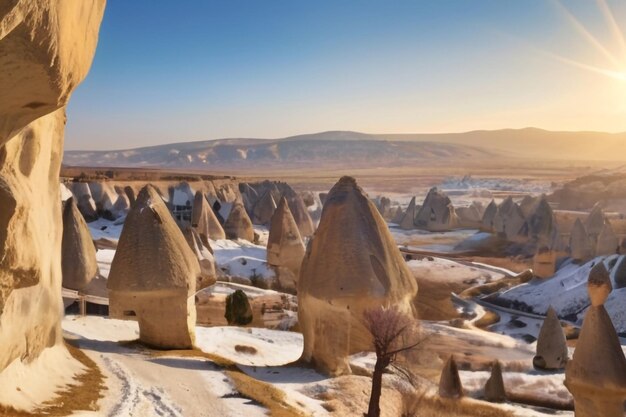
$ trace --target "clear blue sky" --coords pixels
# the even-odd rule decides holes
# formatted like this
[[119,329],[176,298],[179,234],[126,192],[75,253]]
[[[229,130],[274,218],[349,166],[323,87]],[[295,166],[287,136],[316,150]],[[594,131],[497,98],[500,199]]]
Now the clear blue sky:
[[[530,126],[564,130],[626,131],[626,50],[599,3],[594,0],[561,1],[567,10],[578,19],[578,25],[555,0],[331,0],[221,0],[108,0],[95,59],[89,76],[73,95],[68,111],[66,149],[117,149],[172,142],[230,137],[277,137],[328,130],[354,130],[373,133],[443,132]],[[626,29],[626,1],[608,1],[613,17],[620,27]]]

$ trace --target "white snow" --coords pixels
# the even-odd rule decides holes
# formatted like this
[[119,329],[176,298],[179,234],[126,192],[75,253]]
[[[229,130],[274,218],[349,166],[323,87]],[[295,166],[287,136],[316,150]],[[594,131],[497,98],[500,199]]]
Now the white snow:
[[440,282],[450,282],[480,285],[501,279],[505,276],[501,273],[491,271],[482,267],[468,265],[454,261],[436,257],[427,257],[417,260],[410,260],[407,264],[415,276],[420,276]]
[[89,229],[94,240],[97,240],[101,238],[105,238],[116,242],[118,241],[122,231],[123,227],[123,218],[121,222],[120,220],[113,221],[107,220],[103,218],[100,218],[88,224]]
[[98,265],[100,274],[105,278],[108,278],[110,272],[111,264],[113,260],[116,251],[113,249],[98,249],[96,253],[96,258]]
[[216,265],[225,272],[229,276],[238,278],[271,280],[275,277],[274,271],[267,266],[266,261],[266,247],[254,244],[244,240],[239,240],[235,241],[229,240],[218,240],[216,241],[210,241],[211,247],[213,248]]

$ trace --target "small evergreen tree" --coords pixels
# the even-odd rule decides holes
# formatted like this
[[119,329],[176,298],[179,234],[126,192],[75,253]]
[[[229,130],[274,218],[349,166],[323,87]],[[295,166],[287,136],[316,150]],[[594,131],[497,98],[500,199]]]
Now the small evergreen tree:
[[253,314],[247,295],[241,290],[237,290],[233,293],[228,295],[226,298],[225,317],[229,325],[237,325],[242,326],[251,323],[253,319]]

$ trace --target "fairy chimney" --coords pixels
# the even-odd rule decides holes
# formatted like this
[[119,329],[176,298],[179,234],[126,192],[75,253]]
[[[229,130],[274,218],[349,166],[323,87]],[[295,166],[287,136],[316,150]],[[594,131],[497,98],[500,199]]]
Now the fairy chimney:
[[618,253],[619,249],[619,240],[610,222],[606,221],[597,239],[595,255],[609,255]]
[[209,204],[207,200],[204,196],[201,191],[197,191],[195,195],[192,210],[191,226],[196,230],[202,240],[203,244],[208,247],[209,245],[208,239],[216,240],[225,239],[225,233],[223,228]]
[[593,256],[593,252],[587,231],[581,220],[577,219],[574,224],[570,236],[570,252],[572,259],[580,261],[586,261]]
[[533,359],[533,366],[537,369],[563,369],[568,361],[568,350],[565,335],[555,310],[551,307],[549,307],[538,337],[536,349],[536,355]]
[[252,211],[252,219],[253,224],[264,225],[268,225],[270,222],[275,211],[277,206],[271,192],[267,191],[256,203]]
[[464,395],[462,385],[458,371],[458,368],[453,356],[450,356],[442,370],[439,383],[439,396],[446,398],[458,399]]
[[234,203],[227,219],[224,225],[224,229],[226,236],[226,238],[234,240],[239,239],[243,239],[252,242],[254,241],[254,232],[253,225],[241,201],[239,200]]
[[287,202],[285,198],[282,198],[272,217],[267,246],[267,263],[272,266],[276,267],[278,271],[278,278],[281,286],[295,290],[300,270],[301,263],[305,253],[305,247],[301,237],[296,223],[292,215]]
[[576,417],[624,417],[624,402],[626,398],[626,359],[622,350],[618,336],[604,305],[611,290],[611,284],[609,275],[603,263],[599,262],[590,272],[587,289],[591,300],[591,304],[586,313],[573,357],[567,364],[565,375],[565,385],[572,394],[574,398]]
[[416,197],[413,197],[410,202],[399,224],[402,229],[408,230],[416,228],[414,222],[416,214]]
[[309,243],[302,263],[298,285],[299,320],[304,338],[303,361],[314,363],[318,369],[333,375],[349,373],[348,356],[367,349],[371,346],[371,336],[362,322],[363,310],[385,306],[395,306],[404,313],[414,315],[413,302],[417,292],[417,284],[401,255],[385,222],[375,206],[357,184],[354,178],[345,176],[341,178],[331,190],[325,203],[318,229]]
[[98,267],[96,259],[96,250],[88,227],[82,215],[79,211],[75,202],[74,198],[69,198],[65,204],[63,212],[62,260],[62,283],[64,288],[80,291],[84,289],[98,273]]
[[485,385],[484,390],[484,397],[486,401],[493,402],[502,402],[506,401],[506,393],[503,379],[502,370],[500,362],[496,360],[492,365],[491,374]]
[[201,273],[198,261],[162,199],[153,187],[149,185],[141,190],[133,207],[127,216],[111,266],[107,286],[109,290],[110,317],[122,319],[136,319],[139,324],[141,341],[151,346],[167,349],[178,349],[189,348],[193,345],[195,322],[195,298],[196,280]]

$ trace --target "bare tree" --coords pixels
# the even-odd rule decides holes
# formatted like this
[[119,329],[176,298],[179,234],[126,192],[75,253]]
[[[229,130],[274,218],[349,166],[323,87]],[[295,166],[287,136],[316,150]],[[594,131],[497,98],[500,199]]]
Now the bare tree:
[[396,360],[398,354],[412,349],[418,346],[422,341],[419,337],[417,329],[417,321],[412,317],[394,307],[379,307],[365,310],[363,314],[363,323],[371,334],[377,359],[374,368],[372,379],[372,387],[367,417],[380,417],[380,398],[382,390],[382,377],[386,368]]

